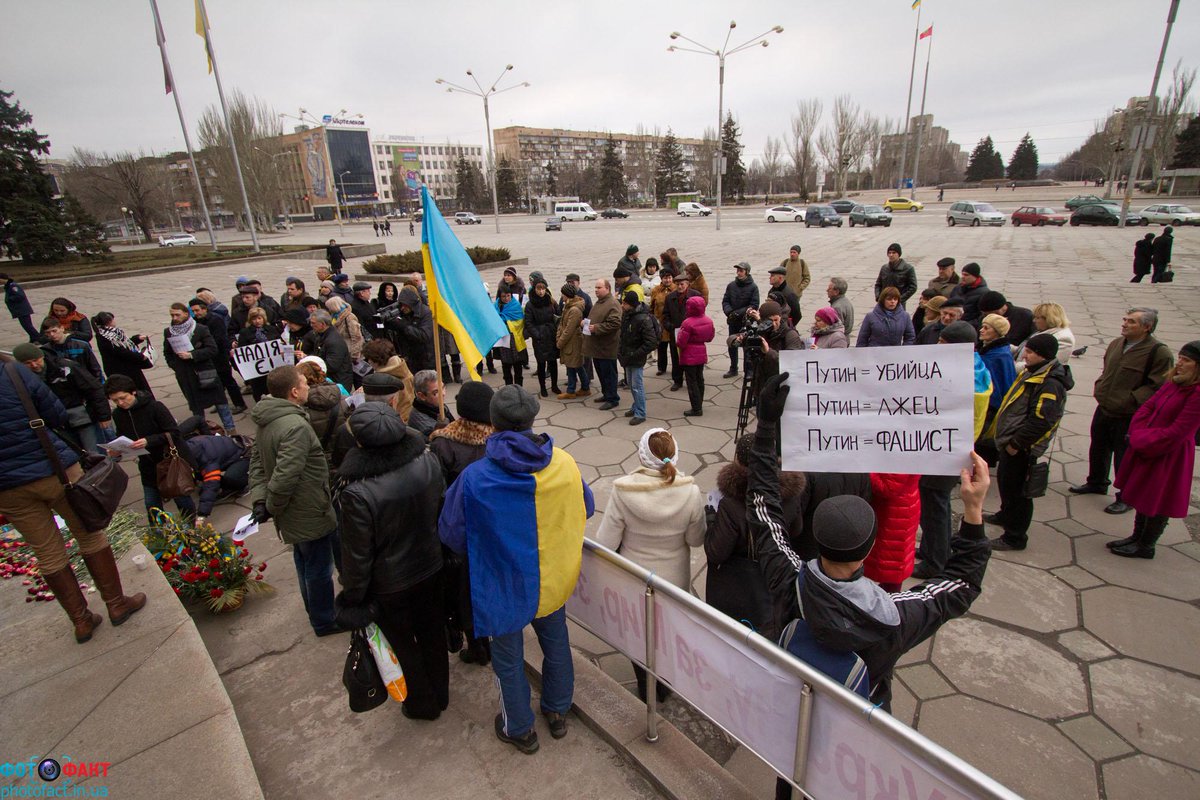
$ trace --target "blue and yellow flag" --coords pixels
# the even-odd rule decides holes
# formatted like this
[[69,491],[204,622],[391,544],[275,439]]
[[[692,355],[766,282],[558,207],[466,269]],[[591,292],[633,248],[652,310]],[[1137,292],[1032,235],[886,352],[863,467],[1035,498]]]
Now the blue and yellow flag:
[[453,336],[472,379],[481,380],[475,368],[487,351],[509,331],[492,304],[476,267],[438,209],[427,188],[422,185],[421,192],[423,213],[422,228],[422,250],[425,278],[430,306],[434,313],[437,324]]

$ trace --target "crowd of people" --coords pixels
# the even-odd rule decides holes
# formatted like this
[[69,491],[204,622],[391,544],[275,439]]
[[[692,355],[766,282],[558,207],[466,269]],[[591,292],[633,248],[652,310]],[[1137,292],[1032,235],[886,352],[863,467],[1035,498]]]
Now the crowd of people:
[[[372,287],[340,272],[345,257],[332,239],[314,292],[292,275],[277,300],[255,278],[239,277],[228,306],[205,286],[170,306],[161,339],[123,330],[112,311],[86,316],[66,297],[55,298],[39,328],[16,282],[5,285],[31,341],[17,345],[0,381],[0,509],[34,548],[82,643],[99,623],[69,574],[51,513],[61,512],[89,559],[114,625],[145,604],[144,596],[125,597],[101,532],[77,530],[57,477],[39,448],[16,382],[32,395],[65,463],[78,475],[79,450],[103,448],[119,435],[132,440],[151,524],[166,500],[157,483],[157,466],[178,451],[197,471],[199,495],[173,497],[180,516],[203,523],[218,500],[248,493],[254,520],[273,524],[292,551],[302,602],[315,635],[327,636],[376,621],[391,643],[407,679],[406,717],[435,720],[451,701],[446,647],[469,663],[492,666],[502,694],[495,735],[526,754],[539,748],[523,659],[523,629],[532,623],[545,656],[540,708],[551,736],[565,736],[574,683],[564,609],[579,572],[584,525],[595,509],[591,490],[571,456],[533,428],[543,398],[587,400],[610,412],[628,400],[631,426],[648,421],[644,371],[652,365],[689,399],[685,417],[703,415],[709,346],[717,335],[705,273],[671,248],[642,264],[636,244],[586,292],[577,273],[554,291],[543,274],[506,269],[494,292],[494,309],[508,332],[485,356],[488,373],[503,372],[503,387],[467,379],[453,339],[435,327],[420,274]],[[801,328],[812,272],[795,244],[759,288],[749,262],[738,262],[721,298],[730,377],[754,382],[758,431],[740,438],[708,501],[680,467],[681,445],[668,429],[652,426],[639,438],[637,470],[615,480],[596,539],[682,588],[689,587],[691,548],[703,546],[707,559],[707,601],[887,707],[892,667],[903,651],[967,608],[980,591],[989,551],[1026,549],[1042,459],[1049,451],[1074,383],[1069,364],[1076,345],[1064,307],[1050,299],[1026,310],[988,286],[981,265],[942,258],[924,291],[900,244],[892,243],[874,285],[875,306],[857,321],[845,278],[831,277],[809,325]],[[977,456],[958,477],[779,471],[777,441],[788,376],[778,368],[780,351],[858,347],[972,344]],[[1109,514],[1135,513],[1132,535],[1109,544],[1114,555],[1150,559],[1169,519],[1186,515],[1200,405],[1200,340],[1174,354],[1154,337],[1157,311],[1135,307],[1126,314],[1095,385],[1089,475],[1073,492],[1103,494],[1119,488]],[[234,349],[278,340],[295,350],[295,362],[239,383]],[[145,374],[163,355],[193,416],[180,423],[154,394]],[[995,467],[1001,506],[984,515],[990,465]],[[957,486],[966,511],[957,537],[952,529],[951,499]],[[257,438],[238,437],[234,416],[250,414]],[[523,389],[527,369],[539,379],[536,392]],[[444,399],[448,383],[462,383],[452,404]],[[645,672],[635,665],[641,696],[648,694]],[[900,591],[910,577],[926,582],[916,590]],[[869,619],[853,611],[869,595]],[[1002,532],[988,542],[986,524]]]

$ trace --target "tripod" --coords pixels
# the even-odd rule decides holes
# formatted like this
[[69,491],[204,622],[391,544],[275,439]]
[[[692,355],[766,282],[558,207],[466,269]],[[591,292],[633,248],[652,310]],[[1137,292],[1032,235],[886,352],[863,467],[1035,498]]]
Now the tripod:
[[751,346],[742,345],[746,368],[746,372],[738,405],[737,422],[734,439],[735,443],[744,435],[748,426],[750,411],[756,404],[762,381],[762,354],[760,345],[756,342]]

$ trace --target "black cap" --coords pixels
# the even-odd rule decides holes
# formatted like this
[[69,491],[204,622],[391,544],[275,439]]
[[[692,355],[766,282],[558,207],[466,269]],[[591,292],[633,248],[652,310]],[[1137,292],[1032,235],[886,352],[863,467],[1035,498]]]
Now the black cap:
[[290,309],[285,312],[283,316],[283,321],[299,325],[307,325],[309,320],[309,313],[301,308],[299,309]]
[[767,273],[774,275],[782,275],[786,276],[787,272],[786,268],[783,266],[777,266],[770,269]]
[[940,268],[951,267],[955,266],[955,259],[951,257],[945,257],[938,260],[936,265]]
[[1059,345],[1058,341],[1053,335],[1046,333],[1039,333],[1029,338],[1024,345],[1026,350],[1034,352],[1046,360],[1050,360],[1057,357]]
[[995,311],[1006,305],[1007,301],[1005,297],[1001,292],[992,290],[986,293],[979,300],[978,307],[980,311],[985,313]]
[[939,341],[947,343],[965,343],[976,344],[978,336],[975,328],[969,323],[962,320],[958,320],[945,327],[939,334]]
[[384,373],[375,372],[367,375],[362,381],[363,395],[373,396],[390,395],[401,391],[404,387],[403,381],[391,375]]
[[461,386],[456,397],[456,410],[459,417],[482,424],[491,425],[490,403],[495,391],[488,385],[480,381],[469,381]]
[[829,498],[819,504],[813,518],[814,535],[820,555],[830,561],[841,563],[860,561],[866,558],[874,544],[876,533],[876,518],[870,504],[857,495],[842,495]]
[[363,281],[356,281],[352,286],[352,290],[355,292],[372,289],[371,284]]

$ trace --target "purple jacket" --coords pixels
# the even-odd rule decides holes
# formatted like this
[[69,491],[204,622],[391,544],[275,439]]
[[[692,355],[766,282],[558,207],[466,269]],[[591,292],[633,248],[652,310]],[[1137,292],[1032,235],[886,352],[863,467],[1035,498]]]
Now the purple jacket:
[[715,333],[714,323],[705,313],[706,302],[702,296],[688,297],[686,304],[686,318],[676,332],[676,343],[678,348],[680,363],[685,366],[701,365],[706,364],[708,359],[705,344],[713,340]]
[[1114,483],[1121,491],[1121,499],[1146,516],[1187,517],[1196,447],[1195,437],[1200,424],[1200,385],[1183,387],[1168,381],[1137,410],[1129,426],[1129,442]]
[[897,306],[893,311],[888,311],[881,305],[877,304],[874,309],[863,318],[857,339],[856,347],[869,347],[911,345],[916,340],[912,319],[902,306]]

